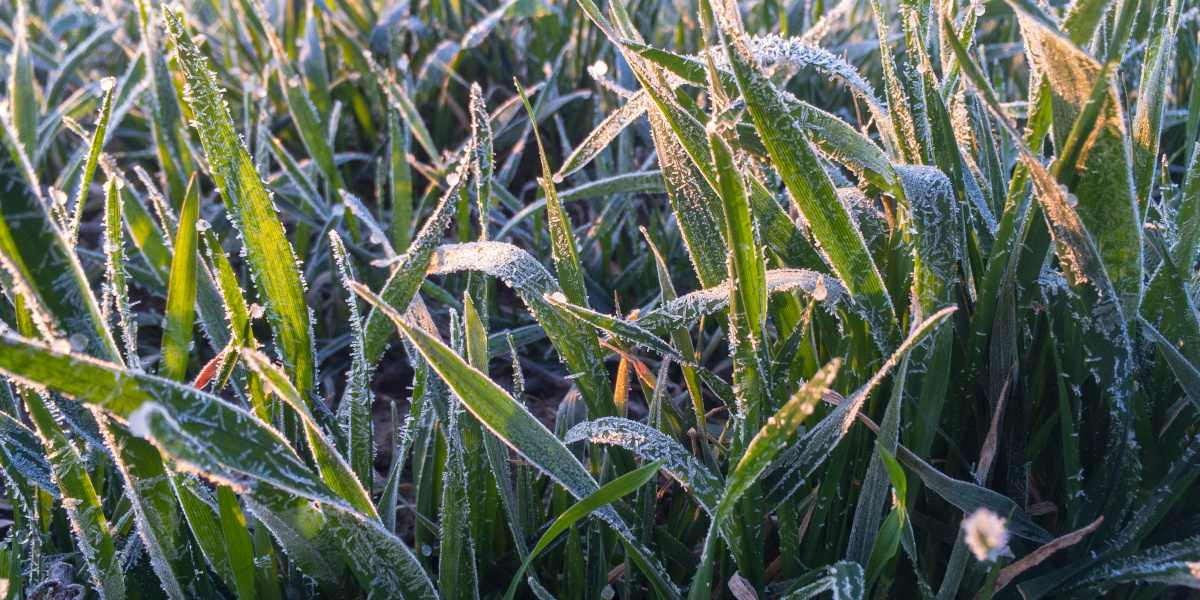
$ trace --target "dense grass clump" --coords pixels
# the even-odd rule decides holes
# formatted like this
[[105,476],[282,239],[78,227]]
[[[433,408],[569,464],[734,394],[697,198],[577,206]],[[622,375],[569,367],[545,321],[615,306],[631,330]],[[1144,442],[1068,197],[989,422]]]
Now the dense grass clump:
[[0,506],[0,593],[6,598],[331,598],[628,600],[1182,598],[1200,595],[1200,325],[1195,289],[1200,255],[1199,10],[1192,0],[837,0],[630,0],[210,0],[158,6],[147,0],[8,0],[0,5],[0,139],[0,460],[7,503]]

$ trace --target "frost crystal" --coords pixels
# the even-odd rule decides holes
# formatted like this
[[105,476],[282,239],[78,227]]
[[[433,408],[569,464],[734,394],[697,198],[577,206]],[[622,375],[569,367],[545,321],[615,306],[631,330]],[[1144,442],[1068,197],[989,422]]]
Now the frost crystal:
[[1007,548],[1009,537],[1009,533],[1006,527],[1006,521],[987,508],[979,508],[961,523],[965,533],[965,541],[971,551],[979,561],[994,562]]

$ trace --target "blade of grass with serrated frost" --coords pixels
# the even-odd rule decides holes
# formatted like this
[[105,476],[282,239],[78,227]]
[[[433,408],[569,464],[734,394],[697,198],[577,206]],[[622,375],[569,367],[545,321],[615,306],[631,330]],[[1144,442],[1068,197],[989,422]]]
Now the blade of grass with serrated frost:
[[616,478],[580,500],[556,519],[541,537],[532,551],[519,568],[511,583],[505,596],[505,600],[512,600],[524,573],[533,559],[559,535],[578,521],[604,506],[635,491],[640,487],[650,482],[656,477],[658,470],[662,465],[662,460],[646,464],[631,472]]
[[518,84],[517,88],[530,118],[535,139],[538,146],[542,169],[541,185],[546,196],[547,220],[551,235],[553,255],[558,276],[558,280],[563,292],[570,301],[585,308],[589,307],[587,294],[572,225],[559,200],[554,180],[536,122],[533,118],[534,110],[530,105],[523,88]]
[[727,260],[729,279],[729,336],[734,364],[733,380],[742,426],[757,429],[760,425],[764,387],[763,376],[763,364],[760,360],[766,315],[767,290],[764,257],[759,246],[742,175],[734,163],[730,148],[715,131],[709,137],[713,163],[717,172],[718,185],[717,190],[722,201],[725,220],[725,235],[729,249]]
[[177,381],[184,380],[191,348],[197,282],[198,244],[199,184],[195,174],[189,183],[180,215],[178,235],[175,242],[164,321],[159,373],[162,377]]
[[[726,280],[717,285],[666,301],[660,308],[643,314],[634,322],[637,326],[653,335],[663,335],[676,328],[685,326],[706,316],[722,311],[728,306],[730,281]],[[772,269],[765,272],[766,290],[770,294],[798,291],[823,303],[832,308],[849,302],[848,294],[837,280],[813,271],[801,269]]]
[[[869,311],[868,321],[877,344],[884,348],[897,346],[898,340],[894,308],[864,241],[843,204],[837,200],[836,192],[829,178],[817,161],[816,155],[797,122],[788,112],[777,91],[755,63],[743,39],[744,34],[735,14],[725,14],[721,18],[734,73],[756,126],[786,187],[808,222],[811,230],[834,271],[846,286],[852,297]],[[717,9],[719,15],[729,11]]]
[[[461,191],[469,179],[469,161],[462,160],[456,171],[457,179],[443,195],[424,225],[404,254],[397,258],[391,267],[392,271],[379,296],[390,305],[407,307],[420,287],[431,259],[442,240],[444,232],[456,208]],[[373,307],[367,317],[365,325],[365,354],[368,364],[375,364],[379,359],[395,332],[387,317]]]
[[233,122],[205,58],[196,47],[176,16],[164,7],[164,13],[178,52],[178,63],[186,79],[189,100],[214,178],[229,211],[229,216],[242,233],[247,253],[247,261],[264,301],[265,312],[276,339],[276,345],[290,376],[307,405],[307,396],[315,381],[315,362],[310,315],[305,300],[304,285],[294,254],[275,211],[270,195],[257,173],[243,141],[235,132]]
[[[0,227],[0,253],[4,270],[18,287],[15,291],[25,297],[26,307],[42,335],[51,339],[68,335],[83,335],[87,342],[81,352],[114,360],[120,360],[120,353],[109,329],[106,325],[98,303],[89,286],[87,277],[76,255],[70,248],[45,205],[15,172],[15,165],[0,157],[0,190],[0,213],[3,217]],[[60,332],[59,325],[72,322],[72,331]],[[36,265],[38,269],[30,270],[28,265]]]
[[104,249],[107,260],[106,277],[107,284],[105,291],[108,298],[102,301],[102,314],[110,301],[117,311],[118,320],[123,337],[126,361],[131,368],[140,370],[141,364],[137,352],[137,329],[129,303],[128,290],[128,279],[122,232],[123,213],[121,197],[118,188],[118,180],[110,179],[105,187],[105,214]]
[[611,392],[608,388],[607,375],[600,361],[598,350],[592,351],[592,346],[600,346],[589,326],[546,300],[546,295],[563,294],[557,282],[533,256],[511,244],[499,242],[477,242],[440,247],[429,266],[429,274],[444,274],[468,270],[481,272],[501,279],[517,292],[533,316],[542,326],[561,357],[572,373],[583,373],[572,381],[579,387],[591,416],[615,416],[615,408],[611,402]]
[[[75,447],[66,436],[48,406],[43,392],[30,390],[23,394],[27,411],[36,428],[50,462],[54,478],[67,501],[63,505],[71,524],[79,548],[87,563],[95,589],[103,600],[113,600],[125,597],[124,579],[108,523],[86,466]],[[68,377],[72,375],[69,370],[60,374]]]
[[340,236],[334,231],[330,231],[330,248],[334,256],[343,285],[349,294],[347,302],[350,312],[352,365],[347,374],[346,392],[339,407],[337,418],[343,429],[345,437],[348,441],[347,460],[363,486],[368,489],[374,484],[374,461],[375,455],[373,422],[371,416],[372,394],[370,384],[374,364],[367,361],[364,354],[365,336],[357,299],[350,286],[357,278]]
[[727,276],[724,266],[724,242],[720,235],[719,221],[710,208],[719,203],[711,187],[705,181],[697,166],[690,158],[680,139],[672,133],[669,122],[659,110],[651,110],[649,117],[652,135],[662,168],[664,183],[680,228],[682,238],[693,266],[702,285],[708,287],[716,285]]
[[115,80],[110,77],[103,80],[102,84],[105,94],[96,123],[86,160],[79,181],[79,185],[75,196],[74,211],[69,226],[69,232],[71,244],[76,244],[79,226],[82,216],[84,207],[99,158],[102,146],[106,140],[106,134],[112,112],[115,89]]
[[584,140],[578,144],[555,175],[555,179],[562,180],[580,170],[593,160],[616,139],[618,135],[645,113],[650,107],[650,100],[645,92],[638,92],[615,110],[590,132]]
[[716,540],[715,532],[730,515],[736,504],[742,497],[760,478],[782,450],[795,440],[799,427],[808,415],[812,414],[814,406],[828,390],[834,379],[841,364],[841,359],[834,359],[800,388],[749,442],[737,465],[733,467],[726,481],[722,497],[712,518],[713,522],[703,547],[700,566],[693,581],[689,596],[689,600],[703,600],[709,597]]
[[662,461],[662,468],[688,490],[710,514],[715,511],[723,492],[723,482],[678,442],[660,431],[641,423],[618,417],[605,417],[581,423],[569,430],[563,439],[564,445],[586,440],[592,443],[621,446],[649,460]]
[[[472,532],[472,504],[469,498],[483,496],[484,489],[468,490],[469,473],[463,457],[462,420],[466,415],[456,406],[450,410],[450,417],[444,428],[446,436],[447,460],[443,482],[441,520],[441,546],[438,565],[439,587],[443,598],[447,600],[479,600],[478,579],[475,564],[475,541]],[[476,507],[482,510],[483,506],[475,502]]]
[[[472,368],[451,350],[422,329],[410,326],[393,310],[367,289],[356,285],[356,291],[379,309],[385,312],[471,412],[491,431],[577,498],[583,498],[600,488],[595,481],[565,446],[520,403],[511,397],[484,374]],[[639,568],[647,573],[658,592],[672,599],[678,599],[678,593],[656,558],[636,539],[626,523],[612,508],[597,509],[597,514],[613,528],[639,563]]]

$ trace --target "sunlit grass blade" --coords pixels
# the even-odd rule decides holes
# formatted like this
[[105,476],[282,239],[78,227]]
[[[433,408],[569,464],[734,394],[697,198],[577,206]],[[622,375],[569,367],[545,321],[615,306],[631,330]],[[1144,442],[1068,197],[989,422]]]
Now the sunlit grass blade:
[[199,191],[197,178],[194,174],[188,186],[180,216],[179,232],[174,245],[174,256],[172,262],[160,362],[158,372],[164,378],[180,381],[185,377],[191,347],[197,279],[199,233],[197,227],[199,208]]
[[179,64],[188,84],[190,105],[193,109],[214,179],[221,190],[231,218],[243,234],[249,265],[265,303],[265,311],[290,376],[304,400],[313,386],[316,375],[310,318],[304,295],[304,284],[295,263],[296,259],[276,214],[270,196],[257,173],[248,151],[234,129],[234,124],[205,58],[196,47],[176,16],[164,7],[164,13],[178,52]]

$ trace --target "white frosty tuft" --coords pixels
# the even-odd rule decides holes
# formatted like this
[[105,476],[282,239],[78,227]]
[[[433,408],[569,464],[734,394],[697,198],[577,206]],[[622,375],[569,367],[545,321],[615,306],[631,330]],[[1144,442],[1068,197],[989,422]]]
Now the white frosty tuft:
[[966,544],[979,561],[994,562],[1003,551],[1007,549],[1009,538],[1009,533],[1006,527],[1006,521],[987,508],[979,508],[962,522]]

